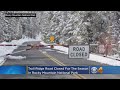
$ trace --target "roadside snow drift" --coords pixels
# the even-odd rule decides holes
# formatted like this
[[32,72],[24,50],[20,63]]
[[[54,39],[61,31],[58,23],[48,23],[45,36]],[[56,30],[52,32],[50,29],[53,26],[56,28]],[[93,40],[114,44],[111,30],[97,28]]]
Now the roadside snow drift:
[[[56,51],[60,53],[68,54],[68,48],[67,47],[59,46],[54,46],[54,49],[59,50],[61,50],[59,51]],[[44,45],[48,45],[50,44],[46,44],[46,43],[41,41],[40,44]],[[50,46],[46,46],[49,47],[50,49]],[[61,51],[62,51],[63,52],[59,52]]]
[[5,57],[8,59],[18,59],[16,60],[26,59],[26,56],[15,56],[9,55]]
[[90,58],[88,60],[92,61],[96,61],[97,62],[106,64],[114,66],[120,66],[120,61],[119,61],[112,59],[104,57],[98,55],[90,54]]
[[[12,53],[14,50],[18,48],[18,46],[0,46],[0,65],[2,65],[4,63],[5,55],[8,54]],[[1,44],[12,44],[21,45],[25,42],[30,41],[37,41],[35,39],[27,38],[26,37],[18,40],[13,40],[10,42],[4,42],[0,43]],[[19,57],[12,56],[8,56],[8,58],[16,59],[14,58],[18,59],[22,59],[26,57],[17,56]]]
[[[54,49],[61,50],[57,52],[61,53],[68,54],[68,48],[66,47],[60,46],[55,46]],[[59,52],[62,51],[64,52]]]

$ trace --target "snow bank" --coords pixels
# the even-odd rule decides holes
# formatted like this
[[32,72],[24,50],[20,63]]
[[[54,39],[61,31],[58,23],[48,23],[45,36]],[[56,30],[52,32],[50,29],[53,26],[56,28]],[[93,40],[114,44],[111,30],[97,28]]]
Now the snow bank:
[[46,43],[42,41],[41,40],[40,44],[45,45],[50,45]]
[[[57,52],[61,53],[68,54],[68,48],[67,47],[59,46],[54,46],[54,49],[59,50],[61,50]],[[42,41],[41,40],[40,44],[45,45],[50,45],[46,43]],[[49,47],[50,49],[50,46],[46,46]],[[61,51],[63,52],[60,52]]]
[[[64,51],[59,53],[69,54],[68,53],[68,48],[66,47],[60,46],[56,46],[53,48],[61,51]],[[59,52],[59,51],[58,50],[58,52]]]
[[15,56],[9,55],[5,58],[10,59],[16,59],[21,60],[22,59],[26,59],[26,56]]
[[[1,53],[0,53],[0,66],[3,62],[4,61],[4,57],[6,54],[9,54],[12,53],[18,46],[0,46],[0,51]],[[35,39],[27,38],[27,37],[24,37],[25,38],[19,39],[19,40],[12,40],[11,42],[2,42],[2,43],[0,43],[0,44],[16,44],[16,45],[22,45],[24,42],[27,42],[27,41],[37,41]],[[19,58],[19,59],[23,57],[16,57],[16,58]],[[13,57],[11,57],[12,59]],[[15,58],[15,57],[14,57]]]
[[[8,54],[12,53],[16,48],[17,50],[18,46],[0,46],[0,64],[1,66],[4,62],[5,57],[3,57],[7,54]],[[21,45],[25,42],[30,41],[41,41],[41,34],[38,34],[36,37],[36,39],[32,39],[25,36],[22,37],[24,38],[17,40],[13,40],[10,42],[4,42],[0,43],[1,44],[10,44]],[[9,58],[16,59],[22,59],[26,57],[18,56],[19,57],[12,56],[8,56]]]
[[101,56],[92,54],[90,54],[90,58],[87,60],[94,61],[101,63],[110,65],[115,66],[120,66],[120,61],[119,61],[112,59]]
[[106,56],[112,59],[116,59],[120,60],[120,58],[118,54],[114,55],[108,56]]
[[0,57],[0,66],[5,62],[4,57]]
[[[0,54],[0,56],[2,56],[10,53],[14,51],[13,50],[17,48],[19,46],[0,46],[0,52],[3,52],[1,53]],[[0,43],[1,44],[9,44],[22,45],[24,42],[29,41],[35,41],[35,39],[25,38],[24,39],[16,40],[14,40],[10,42],[4,42]]]

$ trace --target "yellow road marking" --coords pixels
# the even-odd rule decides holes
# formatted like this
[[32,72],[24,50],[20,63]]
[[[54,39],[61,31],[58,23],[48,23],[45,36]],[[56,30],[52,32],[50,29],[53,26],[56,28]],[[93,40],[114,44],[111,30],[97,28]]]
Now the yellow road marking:
[[[46,53],[42,53],[49,58],[51,58],[49,59],[61,66],[68,66],[66,65],[65,64],[61,62],[57,59],[51,56]],[[87,78],[79,74],[72,74],[73,76],[79,79],[85,79]]]
[[66,65],[59,61],[55,58],[54,58],[51,56],[47,54],[46,53],[47,56],[56,62],[61,66],[62,64],[62,66],[66,66]]

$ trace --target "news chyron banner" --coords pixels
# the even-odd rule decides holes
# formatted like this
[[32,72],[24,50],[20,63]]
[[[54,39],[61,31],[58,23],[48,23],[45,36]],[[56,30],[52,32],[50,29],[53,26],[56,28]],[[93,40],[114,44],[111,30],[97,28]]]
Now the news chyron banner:
[[26,74],[26,66],[12,65],[10,66],[0,66],[0,74]]
[[32,65],[26,66],[12,65],[14,66],[0,66],[0,75],[3,74],[7,74],[9,75],[18,74],[16,75],[20,74],[35,75],[51,75],[49,74],[56,75],[63,75],[78,74],[120,74],[120,66],[36,66]]

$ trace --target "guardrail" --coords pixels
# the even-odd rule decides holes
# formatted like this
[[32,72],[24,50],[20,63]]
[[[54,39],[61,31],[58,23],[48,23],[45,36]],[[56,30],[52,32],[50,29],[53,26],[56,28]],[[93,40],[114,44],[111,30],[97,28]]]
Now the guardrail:
[[54,44],[44,45],[38,44],[40,45],[36,44],[32,45],[34,44],[21,45],[11,44],[0,44],[0,46],[40,46],[38,47],[49,46],[53,45],[56,46],[64,46],[68,47],[70,45],[66,45],[60,44],[61,45]]
[[[116,60],[120,60],[120,47],[118,50],[118,46],[115,44],[111,44],[111,50],[109,51],[108,49],[107,54],[106,56],[104,51],[104,53],[100,53],[99,51],[101,48],[100,49],[98,44],[92,44],[94,45],[90,45],[91,49],[93,48],[94,49],[90,51],[92,51],[92,53],[96,53],[96,54],[100,55],[111,58],[112,60],[114,58]],[[114,56],[117,55],[117,58]],[[113,56],[114,57],[109,57],[109,56]],[[103,49],[106,50],[106,48]]]

